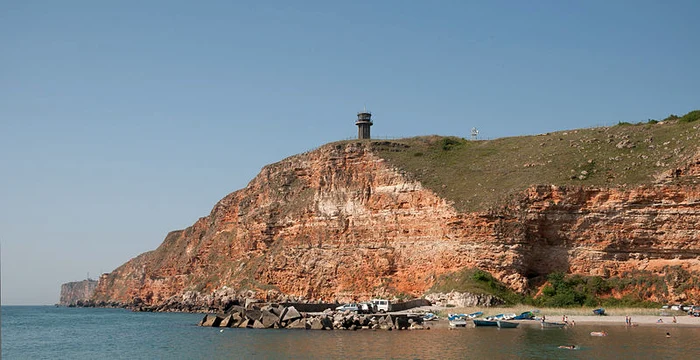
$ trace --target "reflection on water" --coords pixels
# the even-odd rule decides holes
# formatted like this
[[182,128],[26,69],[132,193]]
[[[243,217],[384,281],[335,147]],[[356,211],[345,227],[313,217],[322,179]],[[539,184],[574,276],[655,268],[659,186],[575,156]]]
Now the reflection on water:
[[[349,358],[356,359],[509,359],[517,358],[538,359],[566,358],[571,359],[614,359],[618,358],[689,359],[700,358],[700,328],[657,325],[635,327],[579,325],[568,329],[540,329],[537,322],[521,325],[518,329],[470,328],[451,330],[442,325],[423,331],[375,331],[369,330],[347,331],[265,330],[202,328],[195,325],[202,315],[192,314],[162,314],[140,313],[108,309],[74,309],[43,307],[2,307],[2,359],[39,358],[141,359],[164,358],[182,359],[213,358],[218,359],[247,358],[277,359],[284,358],[313,359]],[[590,331],[608,331],[608,337],[590,337]],[[558,349],[559,345],[577,344],[578,350]],[[666,332],[672,333],[670,338],[665,337]]]
[[[422,331],[311,331],[297,330],[293,331],[245,330],[235,329],[227,330],[217,343],[236,343],[237,353],[249,357],[274,358],[346,358],[369,359],[385,358],[406,359],[459,359],[566,358],[595,359],[616,358],[669,358],[676,359],[693,358],[700,354],[700,329],[686,328],[641,327],[630,329],[619,326],[579,326],[568,329],[541,329],[535,324],[516,329],[474,328],[451,330],[445,328]],[[605,330],[610,334],[606,337],[590,337],[590,331]],[[559,349],[559,345],[577,345],[577,350]],[[671,338],[664,337],[667,331],[673,332]],[[246,353],[239,353],[245,347]]]

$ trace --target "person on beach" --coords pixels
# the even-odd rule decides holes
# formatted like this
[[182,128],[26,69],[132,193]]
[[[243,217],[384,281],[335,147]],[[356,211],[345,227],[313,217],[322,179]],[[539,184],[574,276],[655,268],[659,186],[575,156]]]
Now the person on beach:
[[674,315],[673,318],[672,322],[674,323],[677,323],[676,317]]
[[667,332],[666,335],[667,338],[670,338],[671,336],[669,332]]

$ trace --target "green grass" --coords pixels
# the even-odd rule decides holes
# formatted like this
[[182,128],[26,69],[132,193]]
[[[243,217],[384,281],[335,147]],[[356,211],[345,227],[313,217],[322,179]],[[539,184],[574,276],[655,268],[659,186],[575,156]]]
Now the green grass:
[[388,162],[442,197],[452,201],[457,210],[466,212],[485,210],[534,185],[544,184],[597,186],[601,187],[630,186],[653,183],[655,175],[686,163],[689,158],[697,152],[700,141],[699,125],[691,120],[700,117],[700,111],[695,111],[675,120],[556,132],[538,135],[513,137],[482,141],[470,141],[455,137],[428,136],[389,141],[371,141],[373,151]]
[[514,304],[523,303],[526,299],[508,288],[503,284],[494,278],[490,273],[478,269],[466,268],[453,273],[445,274],[439,277],[431,288],[427,293],[447,293],[452,291],[465,292],[475,294],[486,294],[495,296],[503,300],[508,304]]
[[[667,269],[668,274],[664,277],[644,271],[636,271],[607,279],[595,276],[567,275],[563,273],[549,273],[546,284],[538,294],[534,294],[538,289],[531,289],[529,294],[520,294],[516,293],[494,278],[490,273],[474,268],[465,268],[458,271],[440,276],[427,293],[447,293],[454,291],[476,294],[486,294],[495,296],[505,301],[506,306],[520,304],[530,306],[555,308],[608,307],[659,308],[661,304],[648,300],[651,291],[667,297],[666,289],[666,283],[674,280],[680,282],[691,275],[679,268]],[[626,294],[617,298],[612,296],[612,290]]]

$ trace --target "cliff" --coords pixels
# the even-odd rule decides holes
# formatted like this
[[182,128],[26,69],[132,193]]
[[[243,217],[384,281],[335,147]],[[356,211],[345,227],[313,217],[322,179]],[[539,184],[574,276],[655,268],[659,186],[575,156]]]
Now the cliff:
[[99,281],[88,279],[82,281],[65,283],[61,285],[61,289],[59,305],[66,306],[74,306],[80,303],[89,301],[92,297]]
[[[100,301],[157,305],[190,292],[209,293],[222,287],[257,290],[261,297],[291,295],[316,300],[366,299],[373,296],[422,295],[440,275],[472,267],[486,270],[513,289],[521,292],[541,285],[545,275],[557,271],[575,274],[625,277],[640,272],[662,276],[676,274],[663,285],[644,296],[651,300],[700,299],[699,289],[683,284],[700,273],[700,158],[697,143],[697,127],[682,127],[687,141],[673,159],[666,157],[664,166],[648,166],[636,185],[621,162],[633,160],[610,160],[611,167],[598,166],[576,171],[576,176],[560,169],[551,173],[565,176],[567,181],[552,181],[543,176],[543,185],[522,181],[507,194],[482,196],[483,189],[470,187],[471,179],[458,171],[476,168],[473,164],[456,165],[444,160],[461,142],[448,146],[440,140],[435,159],[424,148],[417,156],[415,141],[353,141],[330,144],[267,166],[245,188],[227,195],[215,205],[210,214],[186,229],[171,232],[157,249],[140,255],[101,278],[93,299]],[[435,169],[417,167],[401,161],[401,153],[412,159],[427,159]],[[617,145],[630,137],[606,142],[628,155],[631,148]],[[519,168],[528,171],[537,166],[547,166],[547,161]],[[625,183],[609,183],[609,176],[623,178]],[[456,175],[456,181],[439,177]],[[580,152],[576,145],[566,148]],[[618,297],[630,288],[621,288]],[[643,159],[636,154],[627,159]]]

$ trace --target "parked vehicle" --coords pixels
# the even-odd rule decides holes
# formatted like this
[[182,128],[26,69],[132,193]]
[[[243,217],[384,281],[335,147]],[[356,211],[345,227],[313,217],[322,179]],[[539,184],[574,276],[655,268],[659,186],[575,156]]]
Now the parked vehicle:
[[360,311],[363,313],[368,314],[372,314],[377,312],[377,308],[375,304],[371,302],[364,302],[359,304]]
[[388,300],[380,299],[372,299],[371,302],[375,305],[378,312],[382,313],[389,312],[391,309],[391,305],[389,301]]
[[334,310],[340,311],[344,311],[348,310],[354,312],[358,312],[360,311],[360,307],[355,303],[349,303],[336,307],[336,309]]
[[700,306],[696,305],[694,307],[693,305],[689,311],[688,309],[688,314],[696,317],[700,317]]

